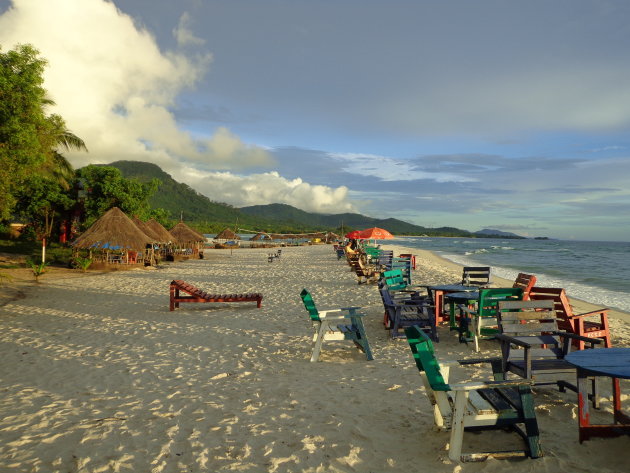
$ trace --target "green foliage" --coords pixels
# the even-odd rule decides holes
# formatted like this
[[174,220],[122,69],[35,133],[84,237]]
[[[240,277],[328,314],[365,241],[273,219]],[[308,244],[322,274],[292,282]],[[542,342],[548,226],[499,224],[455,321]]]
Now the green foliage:
[[60,214],[71,207],[75,203],[63,188],[60,182],[51,178],[35,174],[25,179],[24,186],[16,192],[17,201],[15,212],[23,221],[28,222],[35,231],[38,239],[46,238],[50,238],[54,227]]
[[43,86],[43,73],[46,61],[38,57],[38,51],[27,45],[21,45],[5,54],[0,51],[0,218],[5,219],[9,217],[16,201],[14,191],[21,186],[26,177],[45,161],[48,150],[40,139],[40,131],[49,128],[43,106],[47,103],[46,92]]
[[40,276],[45,273],[49,264],[48,262],[40,262],[38,263],[28,258],[27,263],[31,268],[34,276],[37,281],[38,281]]
[[219,231],[223,229],[228,224],[232,226],[237,219],[242,222],[249,218],[229,204],[214,202],[207,197],[199,193],[186,184],[175,181],[172,177],[157,166],[151,163],[131,161],[117,161],[108,165],[120,170],[125,178],[133,178],[145,183],[155,179],[160,180],[159,191],[150,197],[149,202],[152,208],[163,208],[174,218],[179,221],[182,216],[185,222],[209,223],[222,222]]
[[118,207],[129,216],[137,216],[142,219],[151,214],[148,200],[158,188],[159,182],[156,178],[144,184],[136,179],[125,179],[119,169],[112,167],[90,165],[78,170],[76,174],[87,193],[85,200],[86,226],[90,225],[112,207]]
[[165,209],[161,208],[154,208],[149,211],[147,218],[147,220],[152,219],[156,220],[159,223],[166,228],[171,228],[176,224],[172,219],[169,211]]
[[92,259],[87,257],[82,257],[79,255],[77,255],[72,258],[71,263],[74,268],[83,270],[82,271],[82,272],[86,272],[89,267],[92,263]]
[[65,123],[62,117],[55,114],[47,115],[45,110],[48,105],[55,104],[47,97],[47,93],[43,86],[43,73],[47,62],[40,58],[37,50],[29,45],[18,45],[15,49],[3,54],[0,50],[0,220],[7,220],[12,214],[16,205],[20,206],[19,210],[23,217],[26,208],[37,208],[34,215],[27,215],[27,219],[37,222],[51,210],[42,210],[40,195],[36,203],[26,202],[35,175],[44,176],[57,182],[63,189],[68,189],[73,176],[72,168],[66,159],[58,152],[59,148],[87,150],[84,142],[66,129]]

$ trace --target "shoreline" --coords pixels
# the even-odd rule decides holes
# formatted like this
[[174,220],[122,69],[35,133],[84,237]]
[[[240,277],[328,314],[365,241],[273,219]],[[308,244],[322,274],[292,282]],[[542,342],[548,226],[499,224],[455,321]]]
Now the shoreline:
[[[338,260],[330,244],[283,248],[282,256],[269,264],[266,249],[208,250],[204,259],[165,264],[157,269],[89,273],[49,273],[40,284],[27,284],[24,297],[0,306],[0,373],[3,395],[0,404],[0,471],[149,471],[160,473],[175,471],[228,471],[294,473],[404,472],[417,470],[419,464],[435,473],[472,473],[557,471],[617,473],[626,469],[627,437],[578,442],[575,393],[546,388],[536,389],[535,402],[544,457],[536,460],[495,460],[461,465],[447,459],[448,433],[434,429],[432,410],[406,340],[392,340],[383,326],[383,306],[375,285],[360,285],[344,260]],[[325,341],[319,363],[310,363],[312,326],[298,294],[307,287],[320,310],[349,306],[363,306],[365,328],[375,360],[369,361],[349,342]],[[260,310],[255,303],[184,304],[169,312],[168,286],[172,279],[182,279],[209,292],[232,293],[261,292],[264,296]],[[436,351],[441,361],[496,356],[499,350],[493,340],[482,340],[480,354],[458,341],[454,332],[441,325]],[[462,276],[460,266],[446,264],[428,252],[414,250],[419,264],[413,279],[419,283],[447,283]],[[465,441],[482,449],[512,441],[512,437],[499,431],[465,435]],[[630,346],[630,327],[612,316],[614,346]],[[602,409],[591,413],[595,421],[610,416],[610,383],[601,382]],[[491,378],[486,366],[476,365],[453,377],[454,381]],[[623,408],[630,409],[629,383],[622,380]]]
[[[457,273],[460,278],[463,265],[454,262],[440,256],[429,250],[420,249],[398,245],[385,244],[380,245],[384,248],[389,249],[394,249],[395,253],[406,253],[423,254],[426,258],[437,262],[441,265],[448,268]],[[584,313],[605,307],[582,299],[573,297],[569,293],[568,295],[575,309],[575,313]],[[610,315],[622,320],[626,323],[630,324],[630,312],[623,311],[616,309],[608,308]],[[511,287],[513,281],[492,274],[492,282],[499,287]]]

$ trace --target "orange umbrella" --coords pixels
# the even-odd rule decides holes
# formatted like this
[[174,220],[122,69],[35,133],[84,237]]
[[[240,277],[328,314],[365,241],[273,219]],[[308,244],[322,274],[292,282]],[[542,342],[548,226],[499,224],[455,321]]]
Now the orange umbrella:
[[359,233],[358,238],[363,239],[374,240],[391,239],[395,238],[391,233],[384,229],[376,227],[363,230]]

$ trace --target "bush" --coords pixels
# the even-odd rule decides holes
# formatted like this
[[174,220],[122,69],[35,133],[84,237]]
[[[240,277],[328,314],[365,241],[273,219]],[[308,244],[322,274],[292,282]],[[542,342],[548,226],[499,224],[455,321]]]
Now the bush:
[[78,255],[71,259],[72,268],[73,267],[76,269],[80,269],[83,271],[81,272],[86,272],[92,262],[92,258],[85,258]]

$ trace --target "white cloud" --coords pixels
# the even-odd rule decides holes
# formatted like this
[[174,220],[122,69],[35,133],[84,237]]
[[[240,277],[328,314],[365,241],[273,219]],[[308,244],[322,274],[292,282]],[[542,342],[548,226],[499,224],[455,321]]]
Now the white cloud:
[[190,28],[191,20],[190,14],[188,12],[184,12],[180,18],[178,25],[173,31],[174,36],[180,46],[186,46],[190,45],[197,46],[203,45],[206,41],[201,38],[196,37]]
[[331,153],[330,156],[340,161],[340,166],[344,171],[364,176],[371,176],[376,177],[384,181],[404,181],[428,179],[438,182],[463,182],[474,181],[475,179],[454,173],[438,172],[429,172],[418,169],[418,166],[412,162],[377,155],[350,153]]
[[[102,0],[13,0],[12,7],[0,17],[0,41],[5,51],[20,43],[32,43],[49,63],[45,73],[45,87],[57,105],[54,111],[63,116],[69,129],[85,141],[91,153],[69,153],[68,157],[75,166],[125,159],[149,161],[170,168],[176,168],[179,161],[188,161],[223,170],[241,170],[251,166],[269,165],[273,160],[265,150],[254,145],[247,145],[226,129],[210,130],[207,137],[197,138],[180,128],[169,108],[181,91],[194,85],[206,71],[211,61],[211,54],[189,57],[178,51],[163,52],[159,49],[153,36],[135,23],[131,17],[119,11],[113,3]],[[186,33],[189,17],[183,15],[177,28],[181,39],[189,44],[195,37]]]
[[238,207],[245,206],[275,203],[285,203],[307,211],[321,213],[339,213],[356,211],[355,207],[348,202],[348,189],[344,186],[333,188],[326,186],[310,184],[299,178],[289,180],[281,176],[277,172],[273,172],[244,176],[224,172],[208,173],[200,173],[197,169],[188,168],[174,173],[175,180],[182,180],[213,200],[232,204]]

